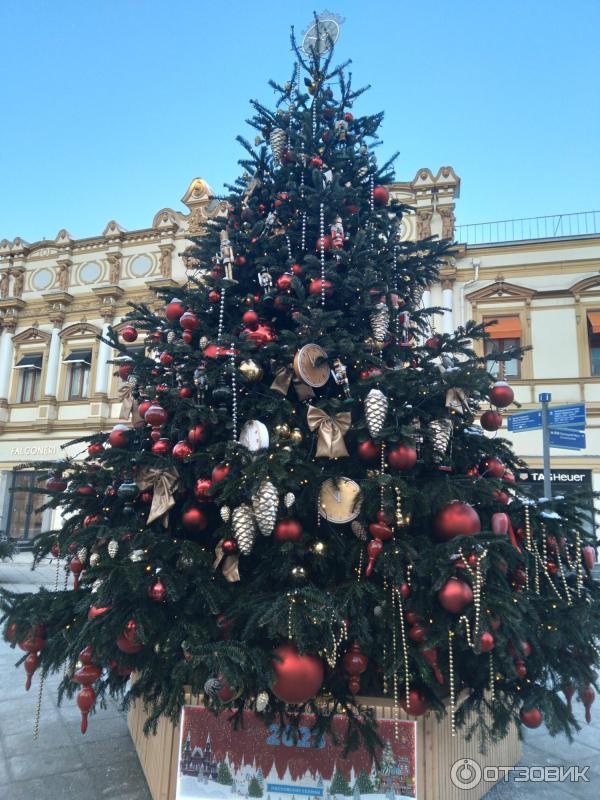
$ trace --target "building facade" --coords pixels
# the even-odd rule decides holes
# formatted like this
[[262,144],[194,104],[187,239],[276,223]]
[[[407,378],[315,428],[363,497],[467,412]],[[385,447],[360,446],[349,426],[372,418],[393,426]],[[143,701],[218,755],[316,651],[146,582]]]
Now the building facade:
[[[224,211],[204,180],[194,179],[182,199],[184,210],[161,209],[148,228],[129,232],[111,220],[100,236],[74,240],[64,228],[55,239],[30,244],[18,238],[0,241],[0,531],[26,547],[39,532],[55,525],[50,512],[37,513],[44,497],[19,490],[46,480],[46,474],[19,468],[34,460],[84,456],[85,447],[66,444],[89,433],[109,430],[120,418],[122,385],[108,361],[117,354],[98,338],[111,325],[118,328],[130,302],[156,303],[155,287],[177,287],[187,280],[189,235],[200,234],[207,220]],[[587,448],[582,452],[552,451],[556,481],[600,488],[600,225],[600,213],[582,234],[554,226],[550,235],[527,237],[516,227],[455,226],[455,211],[461,182],[451,167],[442,167],[435,173],[422,168],[412,181],[392,184],[391,194],[414,209],[403,220],[402,237],[411,241],[433,236],[459,240],[456,253],[441,270],[440,280],[424,293],[423,304],[447,309],[434,323],[439,331],[450,332],[467,320],[498,319],[491,347],[505,348],[515,343],[533,346],[521,364],[510,362],[499,369],[515,388],[516,399],[525,409],[536,406],[539,391],[549,391],[556,403],[586,402],[588,417]],[[541,435],[534,432],[513,436],[515,448],[537,471],[541,465]]]

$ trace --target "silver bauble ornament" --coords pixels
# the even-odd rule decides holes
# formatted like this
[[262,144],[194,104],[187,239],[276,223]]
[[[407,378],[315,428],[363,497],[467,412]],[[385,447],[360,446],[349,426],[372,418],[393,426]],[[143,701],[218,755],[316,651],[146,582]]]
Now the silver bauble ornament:
[[428,425],[428,429],[431,436],[433,448],[433,458],[434,462],[438,463],[442,462],[447,452],[449,444],[451,439],[453,428],[452,422],[448,419],[441,419],[437,420],[432,420]]
[[289,492],[285,494],[283,501],[286,508],[289,508],[294,504],[295,500],[295,496],[293,492]]
[[252,550],[254,542],[256,537],[256,533],[252,511],[248,505],[243,504],[234,509],[231,519],[232,519],[233,536],[237,543],[241,555],[249,555]]
[[280,128],[275,128],[270,132],[269,141],[275,161],[282,164],[282,158],[285,147],[286,146],[287,138],[285,131]]
[[388,398],[378,389],[371,389],[364,400],[364,408],[368,431],[371,437],[375,437],[379,436],[384,424],[388,408]]
[[229,521],[231,514],[230,508],[227,506],[222,506],[220,510],[220,515],[222,520],[225,522]]
[[378,303],[370,314],[370,321],[373,338],[377,341],[384,341],[389,332],[390,313],[386,303]]
[[118,553],[119,545],[118,541],[113,539],[108,544],[107,548],[109,557],[114,559]]
[[261,691],[257,696],[255,705],[256,711],[260,713],[264,712],[267,708],[269,704],[269,694],[265,691]]
[[260,531],[263,535],[269,535],[273,532],[277,518],[278,496],[275,486],[269,481],[263,481],[255,495],[252,498],[252,506],[258,527]]

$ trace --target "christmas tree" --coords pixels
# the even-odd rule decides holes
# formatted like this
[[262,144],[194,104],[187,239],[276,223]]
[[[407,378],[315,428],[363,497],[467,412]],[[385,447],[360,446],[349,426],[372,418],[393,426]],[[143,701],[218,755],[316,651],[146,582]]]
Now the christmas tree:
[[[64,526],[39,537],[36,556],[51,554],[75,577],[73,589],[2,595],[6,637],[26,651],[27,674],[67,667],[61,691],[76,698],[85,719],[103,694],[146,699],[153,720],[166,713],[177,719],[188,689],[217,710],[250,708],[271,716],[292,705],[314,711],[324,732],[336,712],[348,716],[348,744],[376,742],[373,721],[357,696],[386,695],[412,715],[448,709],[454,727],[474,711],[485,735],[503,736],[511,720],[570,733],[576,723],[560,689],[592,702],[599,631],[598,588],[591,576],[594,555],[579,507],[563,498],[536,503],[518,492],[512,471],[521,465],[505,439],[483,433],[497,431],[514,396],[508,384],[496,383],[472,345],[487,333],[474,322],[443,336],[431,329],[436,309],[422,309],[422,296],[451,251],[451,244],[434,238],[410,243],[399,235],[405,208],[390,196],[391,162],[378,166],[375,155],[382,114],[357,115],[355,108],[363,89],[354,90],[347,64],[334,67],[332,28],[317,17],[301,49],[291,36],[296,60],[288,83],[270,83],[277,97],[274,110],[253,101],[254,144],[243,137],[243,173],[222,202],[222,215],[194,239],[186,256],[189,278],[174,297],[164,293],[164,312],[135,305],[120,336],[112,332],[119,374],[129,388],[131,421],[87,440],[88,458],[53,466],[46,490],[63,513]],[[146,355],[129,357],[127,345],[143,341]]]
[[329,789],[329,791],[332,796],[337,795],[351,795],[351,788],[342,770],[338,768],[334,774]]
[[360,771],[355,783],[355,789],[358,789],[359,794],[370,794],[374,792],[374,787],[365,769],[363,767]]
[[257,777],[253,776],[250,781],[248,787],[248,797],[263,797],[263,790],[259,781]]
[[216,781],[220,784],[225,785],[233,785],[233,778],[230,771],[229,767],[225,761],[224,761],[219,764],[218,768]]

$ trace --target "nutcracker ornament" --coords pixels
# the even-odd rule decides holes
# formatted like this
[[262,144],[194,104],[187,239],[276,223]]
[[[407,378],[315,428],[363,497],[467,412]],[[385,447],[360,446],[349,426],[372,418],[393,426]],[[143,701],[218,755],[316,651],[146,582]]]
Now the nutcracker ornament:
[[345,237],[342,219],[340,216],[337,216],[334,223],[331,227],[331,232],[332,247],[335,249],[342,249],[344,245]]
[[233,250],[226,228],[220,231],[220,248],[219,259],[220,263],[223,267],[226,278],[233,283],[237,283],[233,277],[233,269],[234,257]]
[[335,383],[343,388],[344,394],[348,399],[351,395],[349,381],[347,375],[347,369],[346,367],[339,358],[333,358],[333,367],[332,372]]

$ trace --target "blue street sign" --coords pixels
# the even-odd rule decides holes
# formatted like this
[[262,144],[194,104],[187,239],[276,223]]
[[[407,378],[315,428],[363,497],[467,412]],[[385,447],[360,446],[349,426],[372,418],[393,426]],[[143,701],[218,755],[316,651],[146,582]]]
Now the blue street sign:
[[549,423],[551,427],[561,427],[578,428],[583,429],[586,425],[586,416],[585,403],[552,407],[549,408]]
[[535,410],[514,414],[508,417],[508,430],[514,432],[533,430],[542,428],[542,415],[540,410]]
[[572,429],[560,429],[550,428],[549,433],[549,446],[564,449],[581,450],[586,448],[586,437],[583,431]]
[[549,393],[540,393],[538,397],[539,402],[550,402],[551,400],[551,394]]

